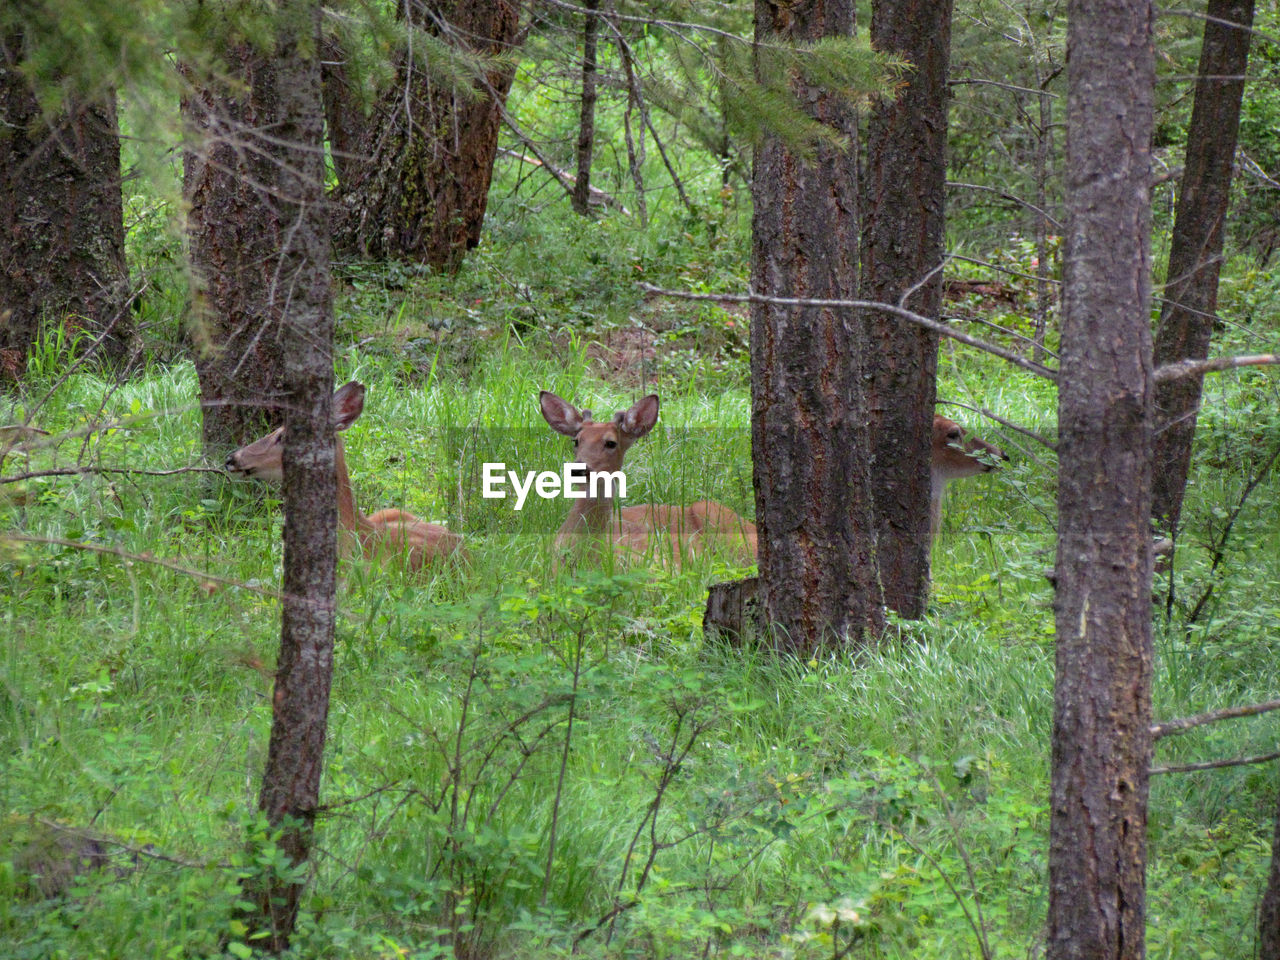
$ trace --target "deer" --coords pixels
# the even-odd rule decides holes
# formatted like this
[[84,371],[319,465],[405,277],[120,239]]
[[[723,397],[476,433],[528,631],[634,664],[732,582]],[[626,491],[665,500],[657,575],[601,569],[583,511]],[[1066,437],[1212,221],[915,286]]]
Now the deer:
[[946,485],[953,480],[989,472],[997,468],[997,461],[1008,461],[1008,456],[998,447],[969,433],[956,422],[940,415],[935,415],[933,419],[931,455],[930,537],[936,539],[940,526],[942,501]]
[[[418,573],[433,564],[454,556],[464,557],[463,538],[442,525],[425,522],[408,512],[396,508],[382,509],[366,517],[356,506],[346,463],[342,439],[336,436],[335,455],[336,463],[338,520],[344,552],[353,552],[356,547],[368,559],[384,564],[404,562],[411,573]],[[283,476],[283,427],[233,452],[226,461],[227,470],[236,475],[278,482]],[[334,431],[338,434],[350,427],[363,412],[365,386],[352,380],[339,388],[333,396]]]
[[[609,543],[620,558],[641,555],[652,545],[669,548],[674,564],[714,543],[722,543],[741,560],[750,564],[756,556],[757,534],[755,525],[719,502],[704,500],[687,505],[643,504],[617,508],[610,491],[593,491],[588,483],[587,497],[575,500],[555,539],[556,555],[587,537]],[[659,416],[660,401],[656,393],[645,396],[627,410],[617,412],[610,421],[595,422],[589,409],[579,409],[548,390],[539,393],[540,411],[551,429],[574,440],[574,462],[585,464],[587,474],[620,472],[628,448],[652,430]]]

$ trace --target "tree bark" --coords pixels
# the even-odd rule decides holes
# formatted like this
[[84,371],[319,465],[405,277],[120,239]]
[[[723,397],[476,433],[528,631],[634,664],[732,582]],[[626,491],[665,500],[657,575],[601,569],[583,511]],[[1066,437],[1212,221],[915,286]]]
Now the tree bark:
[[[1254,0],[1209,0],[1192,114],[1188,133],[1185,167],[1175,215],[1163,305],[1155,343],[1156,366],[1188,359],[1201,360],[1208,357],[1214,320],[1228,204],[1254,10]],[[1176,540],[1192,452],[1192,444],[1202,389],[1202,376],[1191,376],[1163,382],[1156,389],[1158,431],[1156,435],[1153,515],[1161,531]]]
[[590,177],[593,149],[595,118],[595,108],[597,97],[597,39],[599,20],[595,13],[598,8],[598,0],[583,0],[586,11],[583,35],[582,83],[581,96],[579,133],[576,152],[577,170],[572,199],[573,209],[580,215],[589,216]]
[[1151,0],[1071,0],[1068,8],[1067,217],[1059,394],[1059,538],[1056,563],[1056,675],[1052,759],[1048,957],[1057,960],[1140,958],[1144,956],[1146,819],[1151,742],[1151,545],[1152,353],[1150,331],[1150,168],[1154,73]]
[[[753,473],[759,537],[759,595],[765,622],[773,626],[773,643],[778,650],[804,655],[832,642],[854,642],[883,630],[884,616],[877,575],[867,472],[867,440],[857,329],[851,314],[837,309],[791,307],[757,302],[752,304],[751,350]],[[855,158],[850,151],[819,144],[808,163],[787,149],[779,139],[768,135],[756,149],[753,180],[752,290],[762,294],[785,297],[852,298],[856,282]],[[854,0],[822,0],[796,8],[757,1],[755,9],[756,42],[804,43],[852,33]],[[850,104],[797,78],[791,82],[795,97],[813,116],[852,137],[854,118]]]
[[1280,960],[1280,801],[1278,801],[1274,830],[1268,881],[1259,909],[1258,938],[1258,960]]
[[417,262],[448,272],[458,269],[467,250],[479,243],[496,151],[502,110],[516,70],[512,55],[520,36],[520,1],[511,0],[402,0],[402,13],[412,26],[458,48],[461,53],[491,58],[483,78],[456,78],[451,83],[426,70],[410,51],[402,55],[394,81],[381,98],[368,127],[369,136],[360,152],[367,159],[361,179],[343,195],[344,211],[336,232],[336,244],[365,258]]
[[137,348],[128,271],[125,260],[119,136],[114,91],[92,101],[70,96],[62,110],[52,116],[42,116],[35,91],[21,69],[26,54],[24,37],[19,31],[0,36],[0,262],[0,380],[21,378],[30,352],[46,325],[63,325],[88,337],[81,348],[96,343],[94,354],[111,363],[127,362]]
[[228,83],[185,71],[191,86],[182,103],[187,140],[184,149],[184,196],[188,205],[187,234],[190,265],[196,287],[189,330],[201,395],[204,452],[209,461],[220,464],[230,451],[248,443],[282,422],[286,397],[284,366],[288,337],[281,313],[287,292],[280,287],[279,252],[287,240],[274,193],[281,172],[277,113],[278,67],[272,56],[242,37],[228,35],[221,62]]
[[[318,58],[320,6],[311,1],[281,10],[273,70],[256,78],[271,85],[254,93],[273,116],[274,178],[266,195],[273,221],[283,227],[273,263],[279,278],[268,306],[279,318],[285,360],[283,382],[289,400],[283,446],[284,556],[281,645],[276,673],[271,734],[259,805],[273,827],[282,829],[281,847],[295,867],[306,862],[310,854],[322,771],[334,643],[337,540],[337,470],[331,401],[333,389],[333,319],[330,299],[329,220],[324,201],[323,112]],[[250,879],[246,895],[257,909],[252,926],[270,933],[265,943],[274,953],[286,950],[297,918],[303,885],[271,874]]]
[[361,179],[364,169],[364,158],[361,153],[368,136],[368,122],[355,80],[350,69],[348,46],[340,36],[326,31],[321,44],[321,78],[327,138],[340,194],[350,189]]
[[[908,80],[892,101],[878,101],[869,118],[862,200],[861,298],[904,305],[927,317],[939,317],[942,303],[947,116],[946,106],[952,3],[948,0],[876,0],[872,6],[871,41],[875,50],[904,57],[914,65]],[[865,379],[871,446],[871,477],[879,565],[886,603],[906,618],[920,618],[926,607],[929,579],[930,451],[938,343],[937,334],[870,311],[864,315]]]

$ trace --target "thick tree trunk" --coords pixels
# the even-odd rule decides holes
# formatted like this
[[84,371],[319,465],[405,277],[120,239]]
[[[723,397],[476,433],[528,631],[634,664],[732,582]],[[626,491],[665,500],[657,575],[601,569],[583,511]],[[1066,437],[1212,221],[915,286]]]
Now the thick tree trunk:
[[495,158],[502,109],[516,70],[512,54],[520,35],[520,1],[512,0],[401,0],[407,19],[418,28],[470,54],[503,59],[486,72],[483,79],[459,78],[451,83],[430,72],[411,54],[403,55],[393,83],[383,95],[368,126],[369,136],[360,153],[368,158],[363,177],[343,195],[344,211],[335,235],[337,244],[366,258],[419,262],[441,270],[457,270],[466,251],[479,242]]
[[[803,655],[831,642],[857,641],[882,629],[884,620],[876,570],[867,473],[867,439],[856,323],[847,311],[753,303],[751,337],[753,470],[759,539],[759,593],[765,622],[773,625],[776,648]],[[852,298],[856,281],[855,159],[851,152],[820,144],[808,164],[786,149],[778,138],[768,136],[756,150],[753,181],[752,287],[757,293],[783,297]],[[852,33],[854,0],[822,0],[800,7],[783,7],[759,0],[755,8],[756,39],[801,43]],[[851,135],[855,119],[847,102],[795,79],[792,86],[798,101],[824,122]]]
[[589,215],[590,180],[595,124],[595,108],[597,97],[597,39],[599,20],[594,14],[598,7],[598,0],[584,0],[584,6],[588,13],[584,15],[582,77],[579,133],[576,152],[577,168],[572,201],[575,212],[583,216]]
[[[1155,343],[1155,365],[1209,356],[1223,246],[1223,227],[1226,219],[1255,0],[1209,0],[1192,115],[1188,133],[1185,168],[1176,210],[1163,305]],[[1197,376],[1165,381],[1156,388],[1158,431],[1156,436],[1153,516],[1163,532],[1176,539],[1191,458],[1192,445],[1203,381]]]
[[0,37],[0,380],[21,378],[29,352],[45,325],[63,325],[86,336],[82,349],[94,344],[94,355],[113,363],[127,362],[137,347],[129,280],[125,259],[119,139],[114,92],[95,101],[70,99],[63,111],[51,117],[42,116],[34,90],[20,68],[25,55],[23,35],[14,32]]
[[[863,196],[860,297],[895,304],[912,291],[904,305],[930,318],[941,312],[947,119],[946,103],[952,3],[948,0],[878,0],[872,4],[871,40],[875,50],[902,56],[914,65],[907,82],[892,101],[881,101],[873,108],[868,125]],[[929,577],[930,450],[937,360],[938,335],[888,316],[868,312],[864,317],[866,391],[871,441],[871,477],[879,563],[886,603],[906,618],[922,617],[927,600]]]
[[362,179],[364,167],[364,159],[361,153],[368,138],[368,120],[350,67],[347,46],[340,37],[332,33],[326,33],[321,44],[321,73],[327,137],[340,195]]
[[[281,246],[273,260],[278,279],[268,306],[278,316],[285,350],[284,383],[289,401],[283,449],[283,492],[285,511],[282,631],[274,694],[271,737],[259,804],[273,827],[282,828],[281,846],[295,866],[306,862],[311,848],[323,760],[333,657],[337,542],[337,471],[331,401],[333,390],[333,321],[330,298],[329,219],[324,200],[323,116],[318,59],[319,6],[307,2],[282,14],[273,72],[257,77],[272,84],[258,102],[272,106],[275,172],[268,195],[273,221],[281,225]],[[303,884],[286,882],[273,875],[255,878],[246,892],[256,906],[255,926],[270,933],[265,943],[275,953],[286,949],[297,917]]]
[[1151,739],[1151,537],[1152,359],[1150,329],[1150,147],[1153,119],[1154,62],[1151,0],[1071,0],[1068,8],[1067,219],[1059,397],[1059,539],[1056,564],[1056,675],[1052,759],[1048,957],[1052,960],[1135,960],[1144,956],[1146,817]]
[[190,265],[197,285],[189,331],[200,386],[205,456],[219,465],[229,451],[250,442],[282,422],[287,391],[283,380],[287,335],[281,312],[288,291],[280,287],[279,252],[286,238],[273,193],[280,174],[276,102],[277,66],[272,57],[242,38],[229,37],[224,50],[222,67],[240,83],[227,85],[186,72],[193,87],[181,103],[188,137],[184,152],[184,195],[188,204],[187,231]]

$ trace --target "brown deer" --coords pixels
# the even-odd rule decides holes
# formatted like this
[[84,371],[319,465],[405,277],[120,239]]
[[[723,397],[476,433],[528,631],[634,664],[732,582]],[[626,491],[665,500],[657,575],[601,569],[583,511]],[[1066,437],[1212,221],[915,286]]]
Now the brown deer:
[[[685,557],[698,553],[713,543],[722,544],[745,563],[756,557],[756,526],[715,501],[699,501],[689,505],[643,504],[617,508],[610,491],[595,491],[599,496],[589,496],[575,500],[556,537],[556,553],[587,537],[611,543],[616,554],[624,557],[644,554],[652,545],[668,551],[677,565]],[[588,477],[594,473],[615,473],[620,471],[627,449],[655,426],[659,412],[659,396],[650,394],[605,422],[593,422],[591,410],[579,410],[555,394],[544,390],[539,397],[541,411],[550,428],[574,440],[574,462],[585,464]]]
[[931,538],[936,538],[940,525],[942,500],[946,484],[953,480],[995,470],[997,461],[1009,459],[1000,448],[970,434],[956,422],[940,415],[934,415],[932,428],[930,530]]
[[[418,572],[433,563],[457,554],[461,558],[463,549],[461,536],[440,525],[428,523],[407,512],[395,508],[385,509],[365,517],[356,506],[345,459],[343,442],[339,436],[336,440],[337,495],[338,517],[344,550],[351,551],[356,544],[365,557],[386,564],[405,562],[411,571]],[[235,474],[278,482],[282,477],[283,427],[230,454],[226,462],[227,469]],[[336,391],[333,400],[334,430],[344,431],[359,418],[363,410],[365,386],[352,380]]]

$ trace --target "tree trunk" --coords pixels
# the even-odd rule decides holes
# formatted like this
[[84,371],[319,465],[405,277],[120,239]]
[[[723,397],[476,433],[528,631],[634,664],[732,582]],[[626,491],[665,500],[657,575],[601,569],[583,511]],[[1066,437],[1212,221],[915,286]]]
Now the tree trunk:
[[496,151],[502,110],[516,70],[512,54],[520,35],[520,0],[402,0],[402,13],[416,29],[440,38],[463,53],[487,58],[482,77],[459,77],[450,82],[425,68],[412,50],[402,56],[394,81],[383,95],[368,126],[369,136],[359,154],[367,159],[363,178],[344,194],[344,209],[335,242],[365,258],[419,262],[448,272],[459,268],[465,252],[479,242]]
[[[1254,0],[1209,0],[1192,115],[1188,132],[1185,168],[1176,210],[1163,305],[1155,343],[1155,365],[1208,357],[1212,334],[1235,149],[1254,10]],[[1155,389],[1158,426],[1155,443],[1153,516],[1162,531],[1176,540],[1191,458],[1192,445],[1203,380],[1196,375],[1163,382]]]
[[30,350],[46,325],[62,325],[87,337],[79,346],[112,363],[126,362],[137,348],[128,272],[125,260],[119,138],[114,91],[93,102],[70,97],[61,113],[43,117],[34,90],[20,68],[26,54],[23,34],[14,31],[0,37],[0,261],[0,380],[21,378]]
[[1048,956],[1052,960],[1105,960],[1144,957],[1146,817],[1151,740],[1151,537],[1152,359],[1150,329],[1150,169],[1154,73],[1151,0],[1071,0],[1068,8],[1067,217],[1059,394],[1059,538],[1056,563],[1056,676],[1052,758]]
[[1273,842],[1268,880],[1259,909],[1258,938],[1258,960],[1280,960],[1280,803],[1278,803],[1273,836]]
[[368,122],[349,64],[348,46],[340,36],[326,31],[321,44],[321,77],[327,137],[340,194],[350,189],[363,175],[364,159],[360,151],[368,137]]
[[[868,126],[862,208],[864,213],[861,253],[861,298],[903,305],[931,318],[941,312],[947,117],[946,103],[952,5],[950,0],[876,0],[872,6],[871,42],[876,50],[904,57],[915,66],[893,101],[879,101],[872,110]],[[938,343],[938,335],[891,317],[869,312],[863,316],[865,380],[871,443],[871,480],[879,565],[886,603],[906,618],[920,618],[926,607],[929,578],[930,451]]]
[[[765,622],[774,626],[775,648],[803,655],[831,642],[856,641],[883,628],[883,610],[877,577],[866,465],[867,443],[857,327],[846,310],[801,307],[752,303],[751,350],[753,473],[759,537],[759,595]],[[809,163],[789,151],[777,137],[767,136],[756,149],[753,180],[752,290],[764,295],[852,299],[856,280],[855,156],[826,144],[817,146]],[[800,7],[784,7],[758,0],[755,9],[756,41],[813,42],[824,36],[848,36],[852,31],[854,0],[822,0]],[[818,119],[851,136],[854,122],[851,105],[797,78],[791,84],[798,101]]]
[[[259,805],[273,827],[282,829],[281,847],[295,866],[305,863],[310,853],[319,794],[331,678],[334,636],[337,539],[337,471],[331,401],[333,389],[333,321],[330,298],[329,219],[324,200],[323,113],[317,52],[320,22],[318,5],[309,2],[282,12],[272,71],[258,74],[254,98],[272,118],[274,176],[266,195],[273,221],[282,227],[273,264],[278,278],[267,306],[278,318],[285,358],[283,380],[289,401],[283,447],[284,559],[281,645],[276,674],[270,742]],[[269,874],[250,879],[245,895],[257,908],[251,926],[270,932],[265,944],[274,952],[286,950],[297,917],[303,885]]]
[[574,211],[583,216],[589,215],[590,177],[593,149],[595,117],[595,108],[597,97],[597,39],[599,20],[595,13],[598,8],[598,0],[585,0],[584,7],[588,12],[585,16],[583,39],[582,81],[579,133],[577,144],[577,169],[572,200]]
[[280,287],[279,253],[287,237],[272,193],[280,176],[276,105],[277,65],[271,55],[241,37],[229,36],[225,45],[220,66],[239,83],[224,83],[185,71],[192,87],[182,104],[187,140],[184,150],[184,196],[188,205],[187,232],[190,263],[196,286],[189,332],[200,386],[205,456],[219,465],[229,451],[252,441],[282,422],[288,392],[283,378],[287,337],[281,311],[288,291]]

